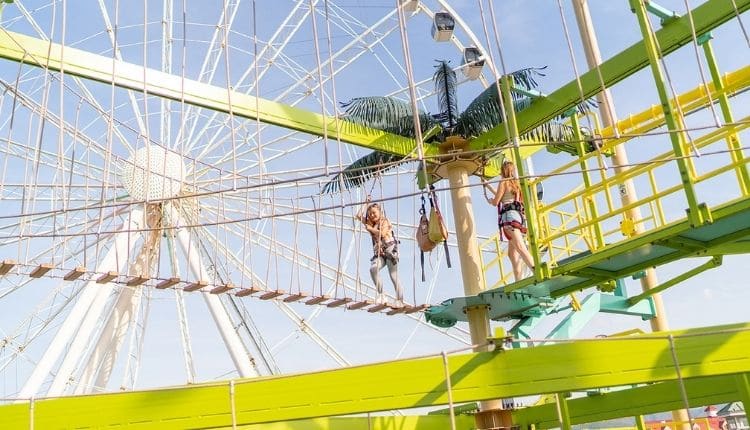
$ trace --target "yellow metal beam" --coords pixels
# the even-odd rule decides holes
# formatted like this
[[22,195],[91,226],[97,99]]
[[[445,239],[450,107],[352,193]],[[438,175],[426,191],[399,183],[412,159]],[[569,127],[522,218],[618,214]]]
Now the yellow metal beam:
[[[141,429],[199,428],[229,426],[233,422],[243,425],[448,404],[443,357],[437,356],[338,369],[307,374],[242,380],[149,391],[35,400],[32,408],[29,403],[18,403],[0,407],[5,429],[28,428],[32,412],[35,428],[48,428],[63,425],[68,428],[79,428],[127,425]],[[548,392],[580,391],[594,388],[677,380],[678,376],[666,332],[618,339],[580,341],[513,350],[449,356],[448,367],[451,377],[453,402],[460,402],[531,395]],[[750,368],[750,323],[719,327],[671,332],[675,339],[674,346],[683,379],[748,372]]]

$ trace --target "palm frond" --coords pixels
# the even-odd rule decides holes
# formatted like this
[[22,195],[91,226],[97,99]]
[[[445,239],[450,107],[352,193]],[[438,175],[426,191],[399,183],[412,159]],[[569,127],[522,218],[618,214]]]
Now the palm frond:
[[544,66],[542,67],[533,67],[521,69],[513,72],[510,74],[513,76],[515,84],[527,90],[535,89],[539,86],[536,80],[537,77],[543,77],[547,75],[543,72],[548,66]]
[[[372,96],[354,98],[347,102],[341,103],[345,113],[343,119],[371,128],[406,137],[412,138],[416,136],[411,105],[404,101],[391,97]],[[419,111],[420,127],[425,131],[438,123],[429,114]]]
[[451,68],[448,61],[443,60],[438,62],[433,78],[435,89],[438,99],[440,113],[435,116],[436,119],[444,124],[449,131],[455,126],[459,114],[456,90],[457,86],[457,79],[455,71]]
[[[491,90],[489,89],[482,92],[478,97],[474,99],[459,117],[455,128],[454,133],[465,137],[478,136],[483,133],[488,131],[503,123],[504,114],[502,111],[496,87]],[[513,100],[515,112],[519,112],[529,107],[534,100],[528,97],[520,97]]]
[[404,156],[377,151],[373,151],[355,161],[338,174],[323,186],[322,194],[333,193],[361,186],[368,180],[380,173],[388,170],[396,166],[396,162],[404,159]]
[[[494,128],[503,123],[503,117],[499,100],[498,85],[492,85],[477,96],[460,116],[454,132],[465,137],[477,136]],[[530,90],[538,87],[535,77],[545,76],[541,71],[547,66],[540,68],[530,68],[522,69],[512,73],[516,86]],[[526,109],[533,103],[534,99],[527,94],[516,91],[511,91],[515,112],[520,112]],[[579,103],[576,107],[579,113],[585,113],[597,105],[594,100],[590,99]],[[562,114],[550,121],[554,122],[560,122],[566,115]]]

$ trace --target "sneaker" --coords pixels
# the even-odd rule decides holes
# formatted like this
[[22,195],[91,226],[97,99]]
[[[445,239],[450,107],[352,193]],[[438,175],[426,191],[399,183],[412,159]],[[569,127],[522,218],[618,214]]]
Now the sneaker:
[[387,300],[386,299],[384,294],[382,293],[380,293],[376,296],[375,301],[378,304],[385,304]]
[[404,303],[403,300],[399,299],[393,303],[392,307],[397,308],[399,308],[404,307]]

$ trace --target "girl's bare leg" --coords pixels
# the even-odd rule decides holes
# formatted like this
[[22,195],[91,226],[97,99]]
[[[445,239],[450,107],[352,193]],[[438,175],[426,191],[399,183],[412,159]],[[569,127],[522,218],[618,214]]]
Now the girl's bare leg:
[[513,238],[512,242],[516,245],[516,248],[521,258],[530,269],[534,267],[534,263],[533,259],[528,250],[522,234],[519,229],[512,229],[511,234]]
[[523,274],[524,268],[521,264],[521,260],[517,249],[513,241],[509,241],[508,251],[508,255],[511,262],[513,272],[515,281],[523,280]]

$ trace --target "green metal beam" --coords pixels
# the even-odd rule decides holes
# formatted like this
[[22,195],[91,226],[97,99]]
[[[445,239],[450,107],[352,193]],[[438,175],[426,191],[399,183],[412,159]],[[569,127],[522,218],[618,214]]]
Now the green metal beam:
[[634,305],[642,300],[662,291],[672,287],[707,270],[721,266],[724,257],[718,254],[705,263],[686,272],[645,291],[638,295],[632,297],[627,300],[630,305]]
[[[126,425],[140,429],[199,428],[229,426],[233,420],[230,411],[235,410],[234,422],[243,425],[448,404],[444,364],[441,356],[366,365],[307,374],[238,380],[227,382],[148,391],[35,400],[32,409],[28,403],[18,403],[0,407],[5,429],[29,428],[31,410],[36,428],[59,426],[78,428]],[[448,367],[451,371],[452,397],[455,403],[555,392],[579,391],[603,387],[674,381],[678,378],[665,332],[617,339],[577,341],[515,350],[477,353],[450,356]],[[716,375],[750,372],[750,323],[671,332],[683,380]]]
[[[680,394],[680,386],[678,381],[671,381],[657,384],[568,400],[571,421],[573,425],[661,412],[684,408],[683,400]],[[691,407],[724,403],[740,399],[735,380],[742,375],[726,375],[686,380],[685,387],[689,395],[689,403]],[[514,423],[522,425],[535,424],[538,429],[553,428],[559,426],[556,404],[544,404],[514,411],[513,415]]]
[[[691,41],[693,33],[689,19],[693,18],[695,33],[700,35],[711,30],[732,19],[736,19],[737,13],[743,13],[750,8],[750,0],[738,0],[731,2],[720,0],[708,0],[688,14],[676,19],[655,33],[664,56]],[[531,107],[517,114],[518,135],[522,135],[532,129],[560,115],[582,101],[577,79],[572,81],[546,97],[535,100]],[[599,68],[605,87],[610,87],[649,65],[649,59],[642,40],[628,48],[601,64]],[[470,146],[471,150],[480,150],[495,146],[499,143],[509,141],[503,124],[473,140]],[[602,84],[596,69],[581,75],[580,82],[584,98],[590,98],[602,90]]]
[[292,106],[264,99],[189,79],[151,69],[73,48],[16,33],[3,29],[0,33],[0,58],[57,71],[64,70],[65,73],[131,90],[142,92],[172,100],[225,113],[231,113],[236,116],[319,136],[326,134],[330,138],[372,149],[403,155],[409,155],[415,147],[414,140],[329,117]]

